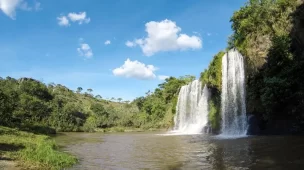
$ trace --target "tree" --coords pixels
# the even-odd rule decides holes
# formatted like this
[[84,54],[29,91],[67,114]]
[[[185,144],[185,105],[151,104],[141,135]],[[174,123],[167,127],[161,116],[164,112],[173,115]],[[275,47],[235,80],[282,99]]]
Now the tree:
[[145,97],[139,97],[135,99],[132,103],[135,103],[139,110],[142,110],[144,103],[146,99]]
[[97,95],[94,97],[100,100],[102,99],[102,96],[101,95]]
[[195,76],[189,75],[184,75],[186,76],[181,76],[179,79],[186,82],[187,84],[195,80],[197,78]]
[[90,93],[91,93],[94,91],[90,88],[86,90]]
[[56,85],[56,84],[52,82],[53,83],[49,83],[48,86],[48,88],[53,89]]
[[12,117],[12,115],[10,115],[12,110],[10,106],[9,97],[5,94],[3,93],[1,89],[0,90],[0,125],[7,125],[9,124],[11,120],[10,120]]
[[149,89],[148,92],[144,93],[148,96],[152,93],[151,92]]
[[123,99],[121,98],[117,98],[117,99],[120,103]]
[[51,113],[51,109],[48,103],[49,102],[47,102],[36,97],[28,94],[24,94],[24,93],[20,95],[20,101],[17,108],[15,110],[13,114],[14,114],[14,116],[18,118],[25,123],[29,123],[31,124],[35,122],[39,122],[43,120],[48,117]]
[[60,100],[56,100],[57,108],[55,109],[54,110],[50,119],[50,121],[51,125],[57,129],[57,131],[79,131],[81,126],[85,123],[86,117],[80,110],[81,110],[79,106],[72,102],[62,103],[62,101]]
[[77,93],[82,93],[80,92],[84,89],[82,87],[78,87],[77,89]]

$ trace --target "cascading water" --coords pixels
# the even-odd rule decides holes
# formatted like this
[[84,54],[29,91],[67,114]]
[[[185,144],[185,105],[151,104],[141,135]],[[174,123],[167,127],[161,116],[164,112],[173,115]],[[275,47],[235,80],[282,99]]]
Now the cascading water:
[[202,86],[200,81],[196,80],[189,84],[181,87],[176,108],[176,114],[174,118],[175,125],[174,130],[176,132],[186,134],[197,134],[202,132],[204,127],[207,125],[208,121],[208,87],[207,89],[206,85],[202,91]]
[[244,62],[243,57],[237,50],[233,49],[227,53],[223,56],[222,61],[222,90],[221,101],[222,123],[222,135],[227,136],[241,136],[246,135],[247,127],[246,113],[245,94],[245,83]]

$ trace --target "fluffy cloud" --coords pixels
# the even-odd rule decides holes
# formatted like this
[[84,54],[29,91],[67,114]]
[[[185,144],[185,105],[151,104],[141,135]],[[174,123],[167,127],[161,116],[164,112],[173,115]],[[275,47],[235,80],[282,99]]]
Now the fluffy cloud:
[[69,26],[70,25],[69,22],[68,18],[65,16],[60,16],[62,17],[57,17],[58,23],[58,25],[63,26]]
[[202,48],[202,40],[197,36],[190,36],[185,34],[181,34],[181,28],[177,26],[175,22],[167,19],[159,22],[152,21],[145,24],[146,28],[147,35],[145,38],[141,39],[137,39],[132,42],[128,41],[126,44],[127,46],[132,47],[136,45],[139,45],[146,56],[151,56],[158,52],[167,51],[183,50],[192,49],[198,49]]
[[90,18],[87,18],[86,13],[87,12],[79,12],[78,14],[76,13],[69,13],[68,15],[69,19],[73,22],[78,22],[80,24],[84,23],[88,23],[90,22]]
[[91,48],[88,44],[84,43],[81,43],[79,48],[77,48],[77,50],[80,56],[86,57],[87,58],[91,58],[93,55],[92,49]]
[[41,9],[40,7],[40,3],[36,1],[34,3],[34,7],[30,7],[24,0],[0,0],[0,11],[1,11],[8,16],[13,19],[15,19],[16,15],[16,9],[18,8],[25,11],[29,11],[36,10],[36,11]]
[[158,78],[160,80],[164,80],[170,77],[171,76],[159,75]]
[[78,14],[76,13],[70,13],[66,16],[63,15],[59,17],[57,17],[58,23],[58,25],[63,26],[69,26],[70,24],[70,22],[78,22],[78,24],[89,23],[91,19],[86,16],[86,12],[79,12]]
[[111,43],[111,41],[110,40],[106,40],[104,44],[106,45],[110,45]]
[[137,44],[130,41],[127,41],[125,44],[126,46],[131,47],[135,47],[136,45]]
[[146,65],[136,60],[134,61],[132,61],[128,58],[121,67],[117,68],[112,71],[115,76],[121,76],[129,78],[133,78],[145,80],[146,79],[152,79],[156,78],[156,75],[154,73],[157,69],[155,66],[151,65]]
[[15,19],[16,11],[17,6],[21,3],[22,0],[0,0],[0,10],[2,10],[2,12],[13,19]]

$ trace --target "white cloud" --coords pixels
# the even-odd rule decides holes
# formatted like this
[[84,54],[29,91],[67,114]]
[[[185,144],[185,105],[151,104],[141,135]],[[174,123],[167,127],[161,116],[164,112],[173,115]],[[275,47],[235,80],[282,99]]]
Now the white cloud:
[[106,45],[110,45],[111,43],[111,41],[110,40],[106,40],[104,44]]
[[65,16],[60,16],[62,17],[57,17],[58,23],[58,25],[63,26],[70,26],[68,18]]
[[35,0],[34,7],[29,6],[27,2],[23,0],[0,0],[0,11],[1,11],[6,15],[13,19],[15,19],[16,16],[16,12],[17,8],[18,8],[25,11],[31,11],[35,10],[36,11],[41,9],[40,7],[40,3],[36,1]]
[[152,79],[156,78],[156,75],[154,73],[157,69],[155,66],[151,65],[146,65],[136,60],[134,61],[132,61],[128,58],[121,67],[117,68],[112,71],[115,76],[121,76],[129,78],[133,78],[145,80],[146,79]]
[[160,80],[164,80],[170,77],[171,76],[159,75],[158,78]]
[[[192,49],[198,49],[202,48],[202,40],[197,36],[189,36],[185,34],[181,34],[181,28],[177,26],[175,22],[165,19],[167,20],[164,20],[159,22],[151,21],[145,24],[146,28],[147,35],[145,38],[141,39],[136,39],[136,40],[132,42],[140,46],[143,52],[146,56],[151,56],[158,52],[167,51],[183,50]],[[127,44],[131,45],[131,43]]]
[[80,56],[86,57],[87,58],[91,58],[93,55],[92,49],[91,48],[88,44],[84,43],[81,43],[79,48],[77,48],[77,50]]
[[[58,23],[61,26],[70,26],[70,21],[73,22],[78,22],[78,24],[89,23],[91,19],[86,16],[86,12],[79,12],[78,14],[76,13],[70,13],[66,16],[63,15],[59,17],[57,17]],[[39,3],[39,5],[36,4],[39,9],[40,5]]]
[[78,22],[79,24],[88,23],[90,22],[90,18],[87,18],[86,13],[87,12],[79,12],[78,14],[76,13],[69,13],[68,15],[69,19],[73,22]]
[[126,46],[131,47],[135,47],[136,45],[136,43],[129,41],[128,40],[125,44]]
[[16,13],[16,9],[20,3],[23,1],[21,0],[0,0],[0,10],[5,14],[10,17],[10,18],[15,19]]

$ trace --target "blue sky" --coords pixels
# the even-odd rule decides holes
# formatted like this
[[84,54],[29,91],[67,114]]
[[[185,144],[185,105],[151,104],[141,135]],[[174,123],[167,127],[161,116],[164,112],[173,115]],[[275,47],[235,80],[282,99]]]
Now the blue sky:
[[166,76],[173,76],[194,75],[198,77],[201,71],[207,67],[214,54],[226,47],[228,37],[231,33],[230,16],[244,4],[246,0],[152,0],[148,1],[138,0],[25,0],[0,0],[0,30],[1,34],[0,41],[0,77],[10,76],[15,78],[26,77],[31,77],[47,83],[53,82],[64,85],[74,90],[79,86],[84,89],[92,88],[95,94],[99,94],[105,98],[120,97],[126,100],[131,100],[136,97],[144,95],[148,90],[152,90],[160,84]]

